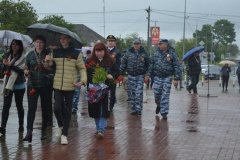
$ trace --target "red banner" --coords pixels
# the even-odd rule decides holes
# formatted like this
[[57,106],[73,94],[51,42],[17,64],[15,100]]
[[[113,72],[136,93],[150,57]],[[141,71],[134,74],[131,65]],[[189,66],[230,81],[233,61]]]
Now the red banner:
[[151,31],[152,45],[154,45],[158,44],[158,43],[160,39],[160,27],[151,27]]

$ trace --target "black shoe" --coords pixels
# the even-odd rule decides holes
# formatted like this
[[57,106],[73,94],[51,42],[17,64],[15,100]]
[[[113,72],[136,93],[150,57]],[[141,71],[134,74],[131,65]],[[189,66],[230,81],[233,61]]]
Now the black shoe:
[[157,106],[155,112],[157,115],[160,111],[160,107],[158,106]]
[[44,131],[42,131],[41,135],[40,140],[44,140],[47,139],[46,132]]
[[7,134],[6,133],[6,129],[2,127],[0,127],[0,133],[3,135]]
[[129,114],[133,115],[137,115],[137,111],[131,111],[131,113]]
[[226,92],[229,90],[225,89]]
[[163,114],[161,114],[163,118],[163,119],[167,119],[167,114],[165,113]]
[[189,88],[187,88],[187,90],[191,95],[191,89]]
[[21,125],[20,124],[18,131],[19,132],[24,132],[24,127]]
[[180,88],[185,88],[182,86],[180,86]]
[[22,140],[24,141],[28,141],[30,144],[32,141],[32,131],[31,130],[27,130],[27,133],[24,139]]
[[131,101],[131,99],[127,99],[127,101]]
[[141,111],[137,111],[137,115],[142,115]]
[[72,114],[76,114],[77,112],[77,110],[76,109],[72,109]]

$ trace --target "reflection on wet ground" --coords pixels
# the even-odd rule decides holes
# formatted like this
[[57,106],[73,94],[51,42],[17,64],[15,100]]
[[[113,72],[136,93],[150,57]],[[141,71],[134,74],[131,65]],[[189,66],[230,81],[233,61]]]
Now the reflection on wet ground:
[[[80,100],[78,113],[72,116],[71,124],[68,138],[69,144],[64,146],[60,144],[60,139],[54,137],[55,127],[48,127],[47,131],[48,139],[44,141],[40,141],[41,115],[40,106],[38,108],[34,126],[33,139],[31,144],[22,141],[23,137],[26,133],[26,128],[24,133],[18,134],[18,119],[15,104],[11,107],[9,119],[5,136],[0,136],[0,159],[6,160],[11,159],[79,159],[86,159],[90,160],[97,159],[117,159],[115,160],[136,159],[152,160],[161,159],[168,160],[175,159],[183,160],[192,159],[210,160],[223,159],[227,159],[240,160],[240,124],[239,126],[240,118],[239,93],[237,88],[230,88],[228,93],[222,93],[217,81],[210,81],[210,93],[219,97],[206,97],[198,96],[207,94],[207,85],[201,86],[199,83],[198,88],[199,95],[190,95],[185,89],[177,90],[173,87],[171,92],[170,103],[170,112],[167,120],[163,120],[160,115],[155,115],[155,109],[154,98],[152,90],[147,90],[148,103],[144,103],[143,114],[140,116],[130,115],[130,103],[127,102],[126,91],[121,88],[117,88],[117,103],[107,125],[105,138],[101,140],[94,138],[95,128],[94,120],[88,117],[86,102],[84,99],[84,89],[82,89]],[[27,112],[27,101],[25,96],[24,100],[25,116]],[[0,97],[1,104],[3,102],[2,97]],[[53,125],[57,125],[55,121]]]

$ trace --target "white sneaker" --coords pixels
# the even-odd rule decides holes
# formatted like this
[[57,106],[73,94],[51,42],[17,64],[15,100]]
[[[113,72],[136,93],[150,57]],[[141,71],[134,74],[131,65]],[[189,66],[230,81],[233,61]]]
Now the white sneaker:
[[63,127],[60,127],[56,129],[55,134],[56,137],[60,137],[61,136]]
[[62,145],[67,144],[68,144],[68,141],[66,136],[64,135],[62,135],[61,138],[61,144],[64,144]]

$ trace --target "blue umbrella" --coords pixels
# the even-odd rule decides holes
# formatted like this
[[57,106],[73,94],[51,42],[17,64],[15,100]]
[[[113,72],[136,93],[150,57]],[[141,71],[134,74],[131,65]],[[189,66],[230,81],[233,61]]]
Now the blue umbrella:
[[196,47],[192,49],[185,54],[182,59],[184,61],[188,59],[193,53],[198,52],[200,53],[201,52],[205,49],[204,48],[203,46],[200,46]]

